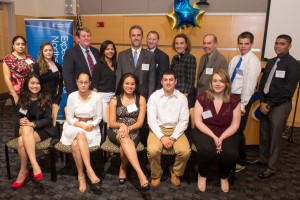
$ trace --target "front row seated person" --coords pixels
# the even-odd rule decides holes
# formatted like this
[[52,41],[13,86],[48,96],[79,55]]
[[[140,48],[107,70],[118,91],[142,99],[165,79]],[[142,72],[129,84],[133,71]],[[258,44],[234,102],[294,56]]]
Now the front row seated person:
[[115,96],[111,100],[109,106],[109,121],[110,127],[108,130],[108,137],[110,141],[120,147],[120,151],[121,163],[119,171],[119,184],[121,185],[125,183],[127,179],[127,171],[126,169],[129,162],[137,173],[140,183],[142,192],[151,189],[147,179],[140,166],[139,161],[137,156],[136,147],[138,144],[140,139],[140,135],[139,130],[142,126],[144,121],[146,110],[146,101],[144,97],[140,95],[140,85],[137,76],[131,73],[125,73],[121,78],[117,86]]
[[173,148],[176,154],[175,163],[169,169],[171,176],[171,183],[176,186],[180,185],[180,178],[183,174],[191,152],[189,142],[184,132],[188,126],[189,118],[189,114],[188,101],[186,96],[174,88],[177,82],[175,72],[172,70],[168,70],[164,72],[163,71],[161,79],[162,88],[153,93],[150,97],[147,106],[147,111],[148,123],[151,130],[148,137],[148,146],[147,150],[152,179],[151,184],[154,188],[160,186],[160,180],[163,173],[161,166],[161,153],[163,148],[169,149]]
[[221,69],[214,71],[214,72],[210,81],[208,90],[204,93],[198,95],[197,98],[194,109],[195,128],[191,134],[191,139],[197,149],[197,157],[199,169],[198,182],[198,189],[203,193],[206,189],[206,181],[210,165],[215,158],[218,157],[219,167],[219,174],[221,186],[221,190],[226,193],[229,189],[228,177],[232,168],[233,168],[238,157],[238,136],[235,134],[239,126],[241,115],[240,100],[238,97],[231,95],[231,89],[230,80],[226,72]]
[[84,165],[91,184],[91,188],[94,192],[98,190],[98,183],[100,183],[100,180],[95,173],[91,165],[90,160],[90,156],[89,147],[100,146],[101,138],[100,129],[99,124],[102,118],[102,99],[99,94],[93,91],[89,90],[90,85],[91,81],[90,75],[86,72],[80,72],[76,78],[76,83],[79,90],[72,93],[68,96],[66,108],[66,121],[64,124],[61,139],[62,144],[72,146],[72,153],[78,172],[78,176],[79,192],[86,192],[86,186],[85,175],[83,171]]
[[37,74],[33,73],[29,73],[25,81],[21,90],[20,97],[18,102],[20,107],[19,114],[19,129],[18,148],[18,152],[20,159],[20,170],[18,176],[16,180],[12,185],[12,189],[18,189],[23,187],[29,175],[28,164],[28,160],[29,158],[33,171],[34,181],[39,181],[43,179],[43,175],[40,167],[38,163],[37,163],[35,146],[37,142],[39,142],[51,137],[55,136],[55,129],[52,123],[52,106],[51,97],[46,91],[44,84],[42,80]]

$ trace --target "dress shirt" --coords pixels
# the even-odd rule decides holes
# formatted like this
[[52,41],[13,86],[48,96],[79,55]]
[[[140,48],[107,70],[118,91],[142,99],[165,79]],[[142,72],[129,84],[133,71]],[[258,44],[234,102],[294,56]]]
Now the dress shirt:
[[241,56],[242,58],[242,62],[240,66],[237,70],[236,76],[232,84],[232,88],[231,92],[234,94],[240,94],[241,96],[241,108],[243,111],[245,107],[248,103],[252,96],[255,91],[256,86],[258,77],[261,71],[261,65],[260,61],[255,54],[251,51],[242,56],[240,55],[234,57],[231,61],[229,65],[228,71],[230,76],[231,77],[236,66],[240,59]]
[[[86,62],[89,63],[88,60],[86,50],[89,50],[89,53],[93,61],[94,65],[97,63],[97,62],[90,48],[84,49],[86,48],[84,48],[79,44],[80,47],[83,53],[83,54],[85,57]],[[92,74],[91,71],[90,72],[90,74]],[[90,70],[90,66],[89,69]]]
[[174,128],[174,133],[169,137],[171,137],[177,140],[184,132],[188,126],[189,118],[189,111],[188,104],[186,96],[182,94],[182,93],[175,89],[172,95],[170,96],[165,95],[163,88],[154,92],[150,97],[148,101],[147,108],[147,115],[148,123],[153,133],[160,139],[165,135],[162,132],[160,127],[169,128]]
[[139,57],[142,47],[140,47],[140,48],[136,50],[132,48],[131,47],[132,53],[133,58],[134,56],[134,52],[137,51],[137,62],[139,58]]
[[148,47],[148,50],[154,53],[154,52],[157,47],[150,49]]

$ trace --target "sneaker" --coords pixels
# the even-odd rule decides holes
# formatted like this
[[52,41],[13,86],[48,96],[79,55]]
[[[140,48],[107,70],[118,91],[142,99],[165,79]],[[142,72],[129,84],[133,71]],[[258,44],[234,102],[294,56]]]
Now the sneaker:
[[236,167],[235,172],[237,173],[241,171],[246,168],[245,166],[238,164],[236,164]]
[[177,186],[181,185],[180,184],[180,177],[176,176],[175,173],[174,173],[172,168],[174,167],[172,166],[169,167],[169,168],[171,176],[171,184]]

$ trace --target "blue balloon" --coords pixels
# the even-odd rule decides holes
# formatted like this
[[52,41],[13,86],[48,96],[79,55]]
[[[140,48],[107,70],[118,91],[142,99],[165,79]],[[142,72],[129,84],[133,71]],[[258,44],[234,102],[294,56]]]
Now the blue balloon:
[[188,26],[192,26],[195,27],[196,25],[196,17],[198,14],[200,10],[201,9],[194,8],[190,5],[189,0],[174,0],[174,9],[176,16],[177,14],[178,22],[177,27],[180,27],[184,25]]

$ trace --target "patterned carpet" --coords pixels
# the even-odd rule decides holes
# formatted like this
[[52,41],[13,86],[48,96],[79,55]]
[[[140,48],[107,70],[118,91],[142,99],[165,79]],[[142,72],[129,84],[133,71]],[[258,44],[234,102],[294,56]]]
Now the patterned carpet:
[[[300,199],[300,145],[294,143],[284,142],[285,146],[283,150],[280,162],[280,168],[275,176],[268,179],[262,179],[258,178],[258,174],[261,170],[261,166],[248,166],[243,171],[236,173],[234,185],[231,186],[229,193],[225,194],[220,190],[219,180],[212,169],[212,173],[208,180],[207,191],[202,194],[197,188],[197,176],[195,168],[192,171],[192,179],[189,185],[184,179],[179,187],[172,186],[170,183],[170,176],[166,166],[169,162],[170,158],[164,159],[164,173],[161,185],[157,188],[153,188],[147,193],[143,193],[138,190],[139,184],[134,173],[132,171],[129,180],[123,185],[118,185],[118,172],[119,162],[118,155],[112,156],[105,165],[100,192],[96,194],[91,191],[89,187],[85,193],[79,193],[74,164],[70,156],[69,167],[65,167],[65,163],[58,160],[56,164],[58,173],[57,182],[50,182],[50,163],[48,155],[42,153],[38,153],[38,161],[42,168],[45,177],[41,182],[35,183],[31,175],[23,188],[18,190],[11,189],[11,185],[17,175],[19,168],[19,158],[15,151],[10,152],[10,158],[12,177],[11,181],[7,179],[4,149],[4,144],[8,141],[13,138],[14,116],[13,110],[11,106],[5,106],[0,103],[0,142],[1,147],[0,156],[0,199],[62,199],[66,200],[71,199],[101,199],[114,200],[149,199],[183,199],[187,200],[192,199],[255,199],[285,199],[289,200],[294,199]],[[248,159],[254,159],[257,154],[258,149],[254,147],[247,149]],[[300,127],[294,130],[294,142],[300,143]]]

